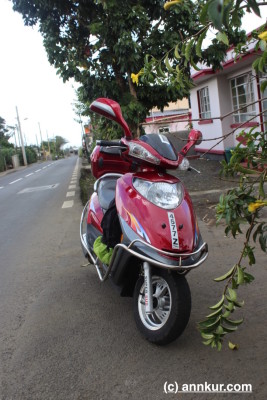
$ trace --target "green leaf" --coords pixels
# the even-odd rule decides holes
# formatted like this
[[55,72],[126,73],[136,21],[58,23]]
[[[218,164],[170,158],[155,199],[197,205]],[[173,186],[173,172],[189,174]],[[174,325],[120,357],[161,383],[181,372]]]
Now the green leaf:
[[239,346],[237,344],[233,344],[233,343],[229,341],[228,345],[229,349],[234,350],[238,350]]
[[266,43],[266,41],[264,40],[260,40],[259,45],[260,49],[263,51],[265,51],[267,46]]
[[252,8],[252,9],[257,16],[260,17],[261,17],[259,6],[258,7],[257,1],[253,0],[247,0],[247,2],[250,8]]
[[205,3],[201,10],[200,17],[200,22],[204,25],[206,25],[208,15],[208,11],[210,3],[211,2],[207,2],[206,5]]
[[220,282],[227,279],[228,278],[232,275],[234,270],[236,267],[236,265],[234,265],[227,273],[219,277],[214,279],[215,280],[213,281]]
[[235,306],[240,308],[244,306],[245,302],[243,300],[242,302],[234,301],[234,304]]
[[[264,184],[263,176],[260,181],[259,188],[259,194],[262,199],[266,198],[265,197]],[[266,79],[266,83],[267,85],[267,81]]]
[[261,92],[264,92],[267,87],[267,80],[266,80],[262,82],[260,88]]
[[200,322],[199,325],[201,330],[204,331],[210,331],[217,327],[220,323],[220,318],[216,318],[214,321],[214,317],[213,319],[209,319],[205,321]]
[[225,318],[229,317],[231,315],[231,311],[228,310],[223,313],[225,314],[222,314],[222,317]]
[[246,272],[244,274],[244,279],[245,283],[250,283],[255,279],[254,276]]
[[223,18],[223,0],[212,0],[209,4],[208,11],[210,18],[213,24],[216,29],[221,30]]
[[228,288],[228,292],[231,300],[234,302],[236,301],[237,297],[236,291],[230,288]]
[[207,318],[214,317],[221,314],[222,312],[223,305],[222,307],[221,305],[221,307],[212,313],[205,317]]
[[201,332],[201,337],[202,335],[203,339],[207,339],[207,340],[215,338],[214,337],[214,335],[212,334],[207,334],[203,332]]
[[217,347],[218,351],[221,351],[222,345],[223,344],[219,341],[218,343],[217,341]]
[[164,62],[168,70],[168,71],[172,72],[173,70],[173,69],[169,61],[168,55],[167,54],[164,60]]
[[176,59],[180,59],[181,57],[178,51],[179,44],[178,46],[178,44],[175,46],[174,55]]
[[225,297],[223,294],[222,297],[220,301],[216,304],[208,308],[212,309],[210,310],[215,310],[221,307],[223,304]]
[[200,69],[194,62],[192,56],[190,62],[190,63],[193,68],[198,71],[200,71]]
[[229,311],[232,312],[234,309],[234,303],[230,301],[226,306],[225,304],[225,308]]
[[226,318],[223,320],[228,324],[232,326],[237,326],[243,323],[244,319],[243,318],[239,320],[230,320]]
[[229,327],[222,326],[225,332],[227,333],[231,333],[237,330],[237,326],[233,326]]
[[194,43],[194,39],[191,39],[186,46],[185,51],[185,57],[188,62],[190,59],[192,48],[192,47]]
[[162,71],[161,64],[162,63],[159,63],[157,69],[158,75],[163,78],[166,78],[166,74]]
[[202,43],[205,37],[206,37],[207,31],[208,30],[204,30],[199,37],[196,45],[196,55],[201,58],[202,56],[201,50],[202,46]]
[[209,345],[213,342],[213,338],[211,339],[206,340],[208,341],[206,341],[201,342],[205,345]]
[[222,42],[228,46],[229,46],[229,41],[227,35],[223,32],[219,31],[216,36],[217,40],[221,42]]
[[260,61],[260,57],[256,59],[252,64],[252,68],[256,71],[258,70],[259,63]]
[[237,268],[238,277],[237,275],[237,284],[239,285],[244,283],[244,271],[239,265]]
[[224,25],[228,28],[229,26],[229,22],[231,11],[233,7],[234,1],[232,0],[228,2],[228,4],[225,3],[223,14],[223,21]]

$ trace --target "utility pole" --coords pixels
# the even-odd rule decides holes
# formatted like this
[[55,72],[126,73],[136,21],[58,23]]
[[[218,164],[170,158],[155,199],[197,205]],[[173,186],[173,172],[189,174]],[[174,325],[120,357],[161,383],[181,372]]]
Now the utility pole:
[[16,105],[16,110],[18,126],[18,130],[21,144],[23,159],[24,165],[27,166],[27,161],[24,145],[23,138],[22,134],[20,121],[18,111],[18,109]]
[[48,132],[46,129],[47,139],[48,145],[49,155],[50,153],[50,145],[48,137]]
[[42,136],[40,124],[38,121],[40,136],[41,140],[41,144],[43,152],[43,158],[45,156],[45,152],[44,147]]

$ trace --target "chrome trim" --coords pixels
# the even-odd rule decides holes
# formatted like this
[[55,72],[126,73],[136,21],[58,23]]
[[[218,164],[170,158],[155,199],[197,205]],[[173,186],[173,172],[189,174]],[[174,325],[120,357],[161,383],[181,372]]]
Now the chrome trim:
[[[98,258],[94,256],[88,247],[86,238],[86,234],[83,233],[83,229],[84,217],[87,211],[90,200],[89,199],[84,208],[81,216],[80,225],[80,237],[81,243],[84,249],[88,254],[92,262],[96,268],[100,279],[103,283],[107,279],[112,268],[117,252],[121,248],[143,261],[153,265],[160,268],[165,268],[171,270],[176,270],[182,273],[186,272],[199,266],[207,259],[208,255],[208,245],[204,242],[198,250],[191,253],[185,253],[179,254],[175,253],[171,253],[158,249],[150,244],[140,239],[135,239],[127,246],[124,244],[120,243],[115,246],[109,266],[102,264],[102,268],[106,271],[101,271],[101,267],[98,263]],[[147,247],[164,256],[176,257],[178,264],[174,266],[153,259],[139,253],[131,248],[136,242],[138,242]],[[182,260],[185,256],[187,258],[201,252],[204,253],[203,257],[199,259],[196,263],[188,266],[182,266]]]
[[145,293],[145,313],[147,314],[149,314],[153,313],[154,309],[153,304],[153,295],[152,280],[151,267],[149,263],[148,262],[144,262],[143,265],[144,273]]
[[185,257],[192,256],[200,252],[207,244],[205,243],[203,243],[201,247],[196,251],[191,253],[173,253],[158,249],[150,244],[143,241],[144,240],[138,239],[136,239],[132,241],[129,246],[130,248],[135,242],[139,242],[142,244],[147,246],[161,254],[173,257]]

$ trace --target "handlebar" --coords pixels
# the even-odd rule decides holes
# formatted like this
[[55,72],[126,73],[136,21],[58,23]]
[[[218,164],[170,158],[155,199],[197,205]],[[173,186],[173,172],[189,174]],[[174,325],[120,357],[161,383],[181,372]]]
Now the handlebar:
[[119,147],[117,146],[121,147],[122,146],[121,141],[118,141],[114,142],[116,141],[101,140],[97,140],[96,143],[98,145],[106,147],[108,146],[109,147]]

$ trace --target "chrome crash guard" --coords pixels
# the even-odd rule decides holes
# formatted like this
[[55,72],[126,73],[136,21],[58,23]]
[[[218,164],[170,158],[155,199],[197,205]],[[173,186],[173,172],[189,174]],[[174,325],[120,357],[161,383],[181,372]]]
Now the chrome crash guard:
[[[115,246],[109,266],[101,263],[95,255],[89,248],[87,241],[86,233],[84,233],[84,220],[88,208],[89,200],[83,210],[80,223],[80,239],[85,255],[88,255],[95,267],[102,282],[107,279],[113,266],[117,253],[121,249],[127,252],[131,255],[143,261],[145,279],[147,279],[148,285],[148,292],[151,285],[151,265],[160,268],[164,268],[184,274],[201,265],[208,257],[208,246],[206,242],[202,243],[198,249],[191,253],[172,253],[160,250],[139,238],[132,241],[127,245],[123,243],[120,243]],[[143,253],[148,253],[158,255],[159,257],[170,258],[170,263],[166,263],[161,260],[157,260]],[[188,265],[188,261],[191,258],[193,262]]]

